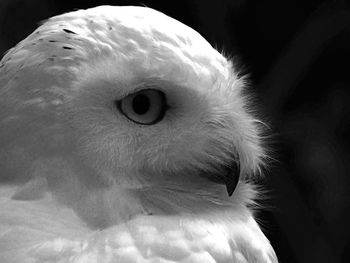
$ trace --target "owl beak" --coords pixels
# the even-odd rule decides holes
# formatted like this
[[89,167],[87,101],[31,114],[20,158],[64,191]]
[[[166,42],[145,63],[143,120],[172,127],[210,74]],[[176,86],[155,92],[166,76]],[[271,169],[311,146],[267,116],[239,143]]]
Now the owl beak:
[[224,166],[220,169],[218,169],[218,173],[203,173],[202,175],[211,181],[217,184],[224,184],[226,187],[227,192],[229,197],[232,196],[232,195],[236,188],[238,184],[240,176],[240,169],[239,164],[235,161],[233,161],[230,165],[226,165]]
[[224,184],[226,185],[226,189],[228,194],[228,196],[232,196],[232,195],[236,188],[239,181],[240,174],[240,170],[239,165],[235,162],[234,162],[225,169],[227,169],[227,173],[224,178]]

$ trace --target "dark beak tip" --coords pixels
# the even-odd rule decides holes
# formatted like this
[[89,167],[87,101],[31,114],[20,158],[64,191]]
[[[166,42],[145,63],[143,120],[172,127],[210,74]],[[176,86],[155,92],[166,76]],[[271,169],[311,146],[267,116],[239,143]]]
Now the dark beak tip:
[[240,178],[239,174],[234,174],[234,175],[228,178],[227,179],[225,183],[227,192],[229,197],[231,197],[232,196],[234,192],[237,187],[239,180],[239,176]]
[[229,197],[230,197],[233,195],[233,191],[234,192],[236,187],[232,187],[228,185],[226,185],[226,189]]

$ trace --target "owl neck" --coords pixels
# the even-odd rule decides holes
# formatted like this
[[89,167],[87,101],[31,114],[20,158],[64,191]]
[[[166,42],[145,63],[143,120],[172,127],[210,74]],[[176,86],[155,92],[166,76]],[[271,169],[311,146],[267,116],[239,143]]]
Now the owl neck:
[[224,186],[220,185],[205,186],[189,184],[184,185],[171,183],[164,185],[155,185],[138,188],[123,188],[116,184],[103,188],[87,191],[75,209],[79,211],[80,216],[93,228],[103,228],[119,224],[141,215],[148,216],[170,216],[184,214],[194,217],[201,218],[210,214],[229,211],[247,210],[246,206],[253,198],[254,193],[250,186],[243,183],[239,184],[234,194],[230,197],[228,197]]
[[239,183],[237,189],[231,197],[228,196],[224,185],[212,184],[205,179],[201,178],[186,181],[182,180],[153,180],[154,184],[142,182],[129,184],[118,181],[111,182],[107,184],[88,184],[85,176],[72,181],[71,176],[67,176],[70,180],[65,180],[64,177],[60,177],[60,184],[55,186],[51,191],[58,201],[72,208],[79,217],[92,229],[102,229],[125,222],[140,215],[152,216],[163,215],[161,216],[184,214],[200,218],[216,212],[235,211],[241,209],[246,209],[246,204],[253,200],[254,192],[249,185],[243,183]]

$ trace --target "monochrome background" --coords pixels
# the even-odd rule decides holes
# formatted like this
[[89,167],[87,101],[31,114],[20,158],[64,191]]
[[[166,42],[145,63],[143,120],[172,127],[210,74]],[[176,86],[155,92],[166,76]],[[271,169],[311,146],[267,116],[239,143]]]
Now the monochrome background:
[[260,201],[265,210],[257,213],[258,220],[277,253],[281,263],[298,262],[350,262],[350,116],[350,6],[347,1],[297,0],[217,0],[213,1],[189,0],[164,1],[90,0],[70,1],[54,0],[0,0],[0,53],[2,54],[33,31],[41,21],[64,12],[105,4],[116,5],[143,5],[159,10],[197,30],[215,47],[233,60],[240,68],[242,74],[248,74],[251,82],[249,89],[257,101],[256,109],[262,119],[270,127],[267,131],[270,136],[269,143],[274,160],[264,172],[265,176],[260,182],[267,191],[265,198]]

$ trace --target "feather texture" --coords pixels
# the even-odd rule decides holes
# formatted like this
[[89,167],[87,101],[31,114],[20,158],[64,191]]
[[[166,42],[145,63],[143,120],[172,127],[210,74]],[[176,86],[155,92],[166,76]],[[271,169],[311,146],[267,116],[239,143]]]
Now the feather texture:
[[[0,64],[0,202],[0,261],[5,263],[60,262],[194,262],[277,262],[272,247],[257,225],[249,208],[254,203],[256,189],[247,181],[259,171],[266,154],[264,150],[259,123],[249,111],[248,100],[244,94],[244,80],[238,77],[232,63],[215,50],[196,31],[159,12],[145,7],[120,7],[103,6],[90,9],[77,11],[51,18],[6,54]],[[164,119],[152,125],[141,125],[124,116],[115,104],[136,93],[150,88],[165,95],[167,106]],[[225,184],[233,183],[232,176],[240,182],[227,187],[232,197],[227,196]]]

